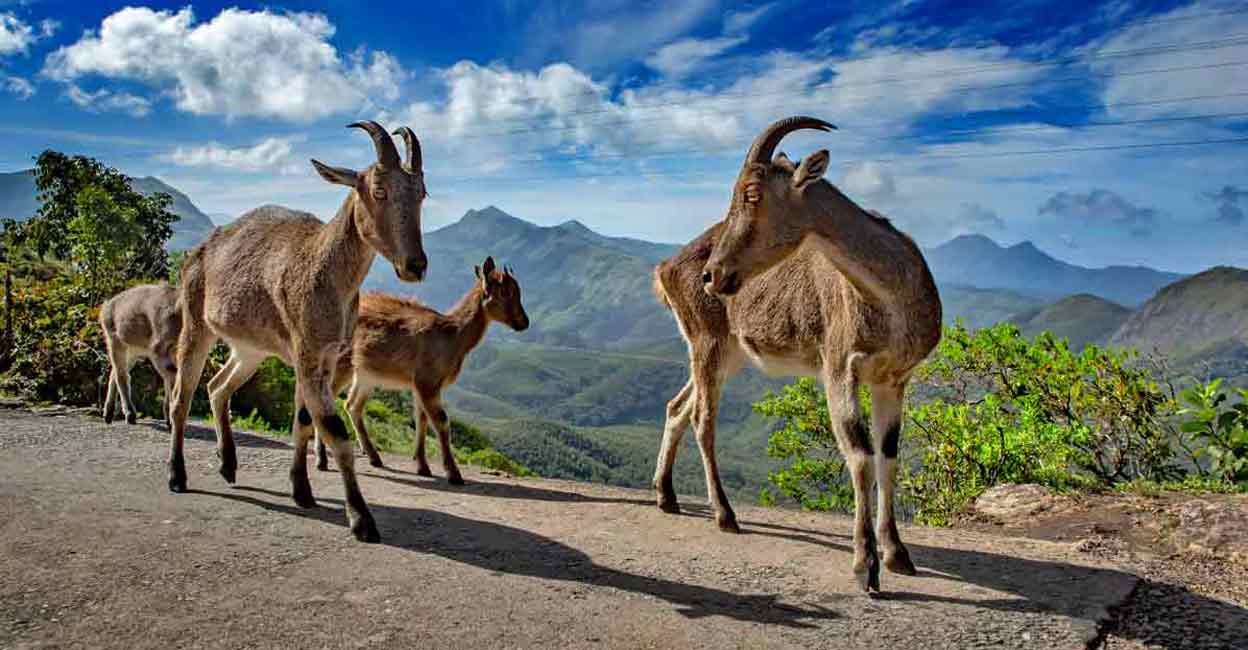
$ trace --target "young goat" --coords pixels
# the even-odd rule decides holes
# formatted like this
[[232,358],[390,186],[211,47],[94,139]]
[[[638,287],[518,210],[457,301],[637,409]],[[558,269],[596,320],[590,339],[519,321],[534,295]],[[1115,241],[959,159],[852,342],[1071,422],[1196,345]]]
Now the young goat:
[[324,180],[351,188],[334,219],[325,224],[312,215],[275,206],[263,206],[216,230],[186,256],[182,269],[183,328],[178,348],[178,373],[172,417],[169,488],[175,492],[186,492],[187,480],[183,456],[183,435],[190,402],[210,349],[217,340],[224,340],[233,351],[230,361],[209,384],[217,428],[220,474],[232,484],[238,468],[233,437],[222,409],[228,409],[228,396],[251,376],[262,359],[275,355],[294,367],[296,377],[293,432],[295,452],[290,474],[294,502],[301,507],[316,506],[306,471],[307,446],[314,429],[320,439],[328,439],[337,461],[346,494],[346,509],[353,535],[360,541],[377,542],[380,535],[358,487],[347,428],[334,409],[333,376],[338,357],[350,345],[361,286],[377,252],[391,262],[401,281],[420,281],[428,263],[422,246],[421,211],[426,192],[419,141],[406,126],[398,130],[407,142],[407,159],[401,160],[393,141],[379,124],[369,121],[351,124],[371,135],[378,160],[362,172],[311,162]]
[[[521,301],[521,290],[510,269],[497,270],[492,256],[476,269],[477,282],[448,313],[442,314],[417,302],[377,293],[363,294],[350,353],[340,356],[334,389],[338,393],[350,383],[347,407],[361,446],[373,466],[382,467],[382,461],[368,435],[363,418],[366,402],[376,387],[413,391],[413,415],[418,425],[414,458],[418,463],[418,475],[432,476],[425,455],[425,436],[429,422],[436,428],[448,483],[462,484],[463,480],[451,451],[449,420],[441,401],[441,391],[457,379],[466,355],[482,341],[489,322],[498,321],[518,332],[527,329],[529,320]],[[318,469],[326,469],[328,461],[324,444],[317,438]]]
[[105,421],[111,423],[114,418],[115,405],[119,395],[126,421],[131,424],[136,423],[137,414],[132,400],[129,379],[130,370],[139,359],[148,359],[162,379],[164,386],[164,417],[168,424],[172,392],[176,375],[176,347],[181,327],[182,317],[176,288],[162,283],[133,286],[112,297],[102,305],[98,319],[103,332],[111,369],[103,414]]

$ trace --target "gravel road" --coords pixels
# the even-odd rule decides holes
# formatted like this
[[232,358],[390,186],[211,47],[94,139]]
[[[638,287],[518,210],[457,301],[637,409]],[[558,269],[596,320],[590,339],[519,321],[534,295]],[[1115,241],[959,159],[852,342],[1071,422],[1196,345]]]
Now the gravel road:
[[850,522],[843,517],[740,507],[741,536],[719,533],[699,499],[685,497],[685,516],[661,514],[646,492],[564,481],[502,478],[465,469],[466,487],[417,476],[407,460],[387,456],[387,470],[359,464],[363,492],[373,508],[384,541],[379,545],[358,545],[347,534],[337,474],[311,471],[319,508],[301,510],[289,499],[287,477],[291,449],[279,440],[239,434],[239,483],[228,487],[216,472],[211,429],[193,426],[186,447],[191,493],[173,496],[165,488],[166,433],[153,423],[105,425],[96,418],[0,411],[0,648],[334,648],[346,647],[597,648],[1082,648],[1098,639],[1098,623],[1131,593],[1139,579],[1105,560],[1071,550],[1068,544],[909,526],[901,531],[921,572],[916,578],[884,574],[884,593],[870,598],[857,592],[849,573]]

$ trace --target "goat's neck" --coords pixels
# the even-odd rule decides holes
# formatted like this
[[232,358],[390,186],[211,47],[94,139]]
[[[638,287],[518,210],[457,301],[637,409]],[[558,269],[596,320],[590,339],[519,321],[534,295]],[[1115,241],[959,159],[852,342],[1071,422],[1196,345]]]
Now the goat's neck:
[[455,348],[461,358],[478,345],[483,338],[489,322],[483,302],[485,295],[480,286],[476,285],[448,312],[447,316],[456,326],[456,344]]
[[357,289],[363,282],[373,261],[375,252],[369,243],[365,241],[356,224],[356,212],[363,209],[353,189],[339,209],[336,216],[320,231],[314,255],[320,259],[308,261],[318,263],[321,268],[328,269]]
[[904,310],[932,284],[930,273],[914,245],[903,234],[864,211],[838,192],[826,209],[799,217],[791,226],[800,229],[810,241],[865,297],[884,307]]

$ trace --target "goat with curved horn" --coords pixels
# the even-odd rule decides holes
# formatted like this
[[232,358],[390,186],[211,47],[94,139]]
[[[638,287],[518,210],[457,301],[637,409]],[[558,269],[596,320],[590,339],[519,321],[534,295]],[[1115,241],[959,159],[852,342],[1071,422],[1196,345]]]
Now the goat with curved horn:
[[402,137],[405,143],[407,155],[406,160],[406,171],[413,174],[423,174],[423,159],[421,146],[419,140],[412,129],[406,126],[402,126],[395,130],[393,133]]
[[[942,306],[932,275],[917,245],[884,218],[863,209],[822,178],[830,160],[828,150],[815,151],[796,164],[784,156],[771,157],[783,136],[799,129],[831,130],[832,125],[812,117],[792,117],[773,123],[754,139],[725,218],[655,269],[655,290],[676,316],[689,347],[692,376],[670,403],[654,484],[660,509],[677,511],[671,468],[682,432],[692,422],[702,452],[707,484],[721,529],[737,532],[738,526],[719,479],[714,450],[716,412],[722,384],[747,362],[771,374],[815,376],[824,384],[831,426],[851,476],[855,497],[853,572],[864,590],[880,589],[880,568],[912,576],[916,570],[899,535],[893,510],[896,469],[905,389],[913,371],[940,340]],[[857,388],[864,383],[870,388],[872,405],[869,425],[863,422]],[[878,516],[872,517],[870,491],[878,489]]]
[[367,132],[373,140],[379,162],[383,168],[400,168],[400,157],[393,141],[384,128],[374,121],[365,120],[352,123],[347,127],[361,129]]

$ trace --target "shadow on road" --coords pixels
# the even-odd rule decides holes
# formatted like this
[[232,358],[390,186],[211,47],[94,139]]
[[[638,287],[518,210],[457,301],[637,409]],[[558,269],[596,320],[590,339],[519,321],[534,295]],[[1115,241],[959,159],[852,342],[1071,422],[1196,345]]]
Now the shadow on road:
[[[429,553],[492,571],[609,587],[662,599],[673,604],[682,615],[692,618],[720,615],[744,621],[799,627],[813,627],[812,621],[840,618],[840,613],[815,605],[792,606],[778,603],[778,594],[742,594],[629,573],[595,564],[584,552],[526,530],[431,510],[372,505],[385,544],[414,552]],[[907,602],[938,602],[1013,612],[1051,612],[1084,617],[1089,615],[1083,587],[1099,574],[1123,574],[1119,571],[977,551],[909,544],[909,549],[922,577],[945,576],[986,589],[1017,595],[1017,599],[985,600],[896,591],[880,594],[880,599]],[[650,500],[593,496],[517,483],[477,482],[452,487],[440,479],[412,480],[370,471],[368,476],[413,488],[505,498],[565,502],[622,503],[654,508]],[[1180,603],[1191,629],[1208,631],[1222,638],[1248,638],[1248,609],[1192,592],[1180,586],[1142,581],[1140,589],[1167,591],[1167,603]],[[268,510],[345,526],[340,500],[322,498],[320,502],[336,504],[338,511],[325,508],[301,509],[290,503],[288,493],[241,486],[226,492],[198,492],[204,494],[246,503]],[[783,538],[851,555],[851,537],[846,534],[760,522],[741,520],[743,533]],[[1182,638],[1161,627],[1119,628],[1115,633],[1162,649],[1188,647]],[[684,516],[708,520],[712,514],[704,506],[684,505]],[[260,446],[256,441],[289,447],[282,442],[238,434],[239,445]],[[211,429],[195,426],[197,437],[216,438]]]
[[[595,564],[584,552],[529,531],[495,523],[465,518],[437,511],[371,504],[384,544],[415,552],[431,554],[491,571],[602,586],[654,597],[672,603],[679,613],[687,617],[724,616],[743,621],[798,627],[815,627],[811,620],[839,618],[839,613],[814,605],[792,606],[778,602],[780,596],[773,594],[741,594],[629,573]],[[227,492],[192,490],[194,494],[208,495],[250,504],[271,511],[308,518],[345,527],[345,516],[341,511],[324,508],[303,509],[287,503],[290,495],[260,488],[239,486]],[[321,498],[321,502],[342,506],[339,500]]]

